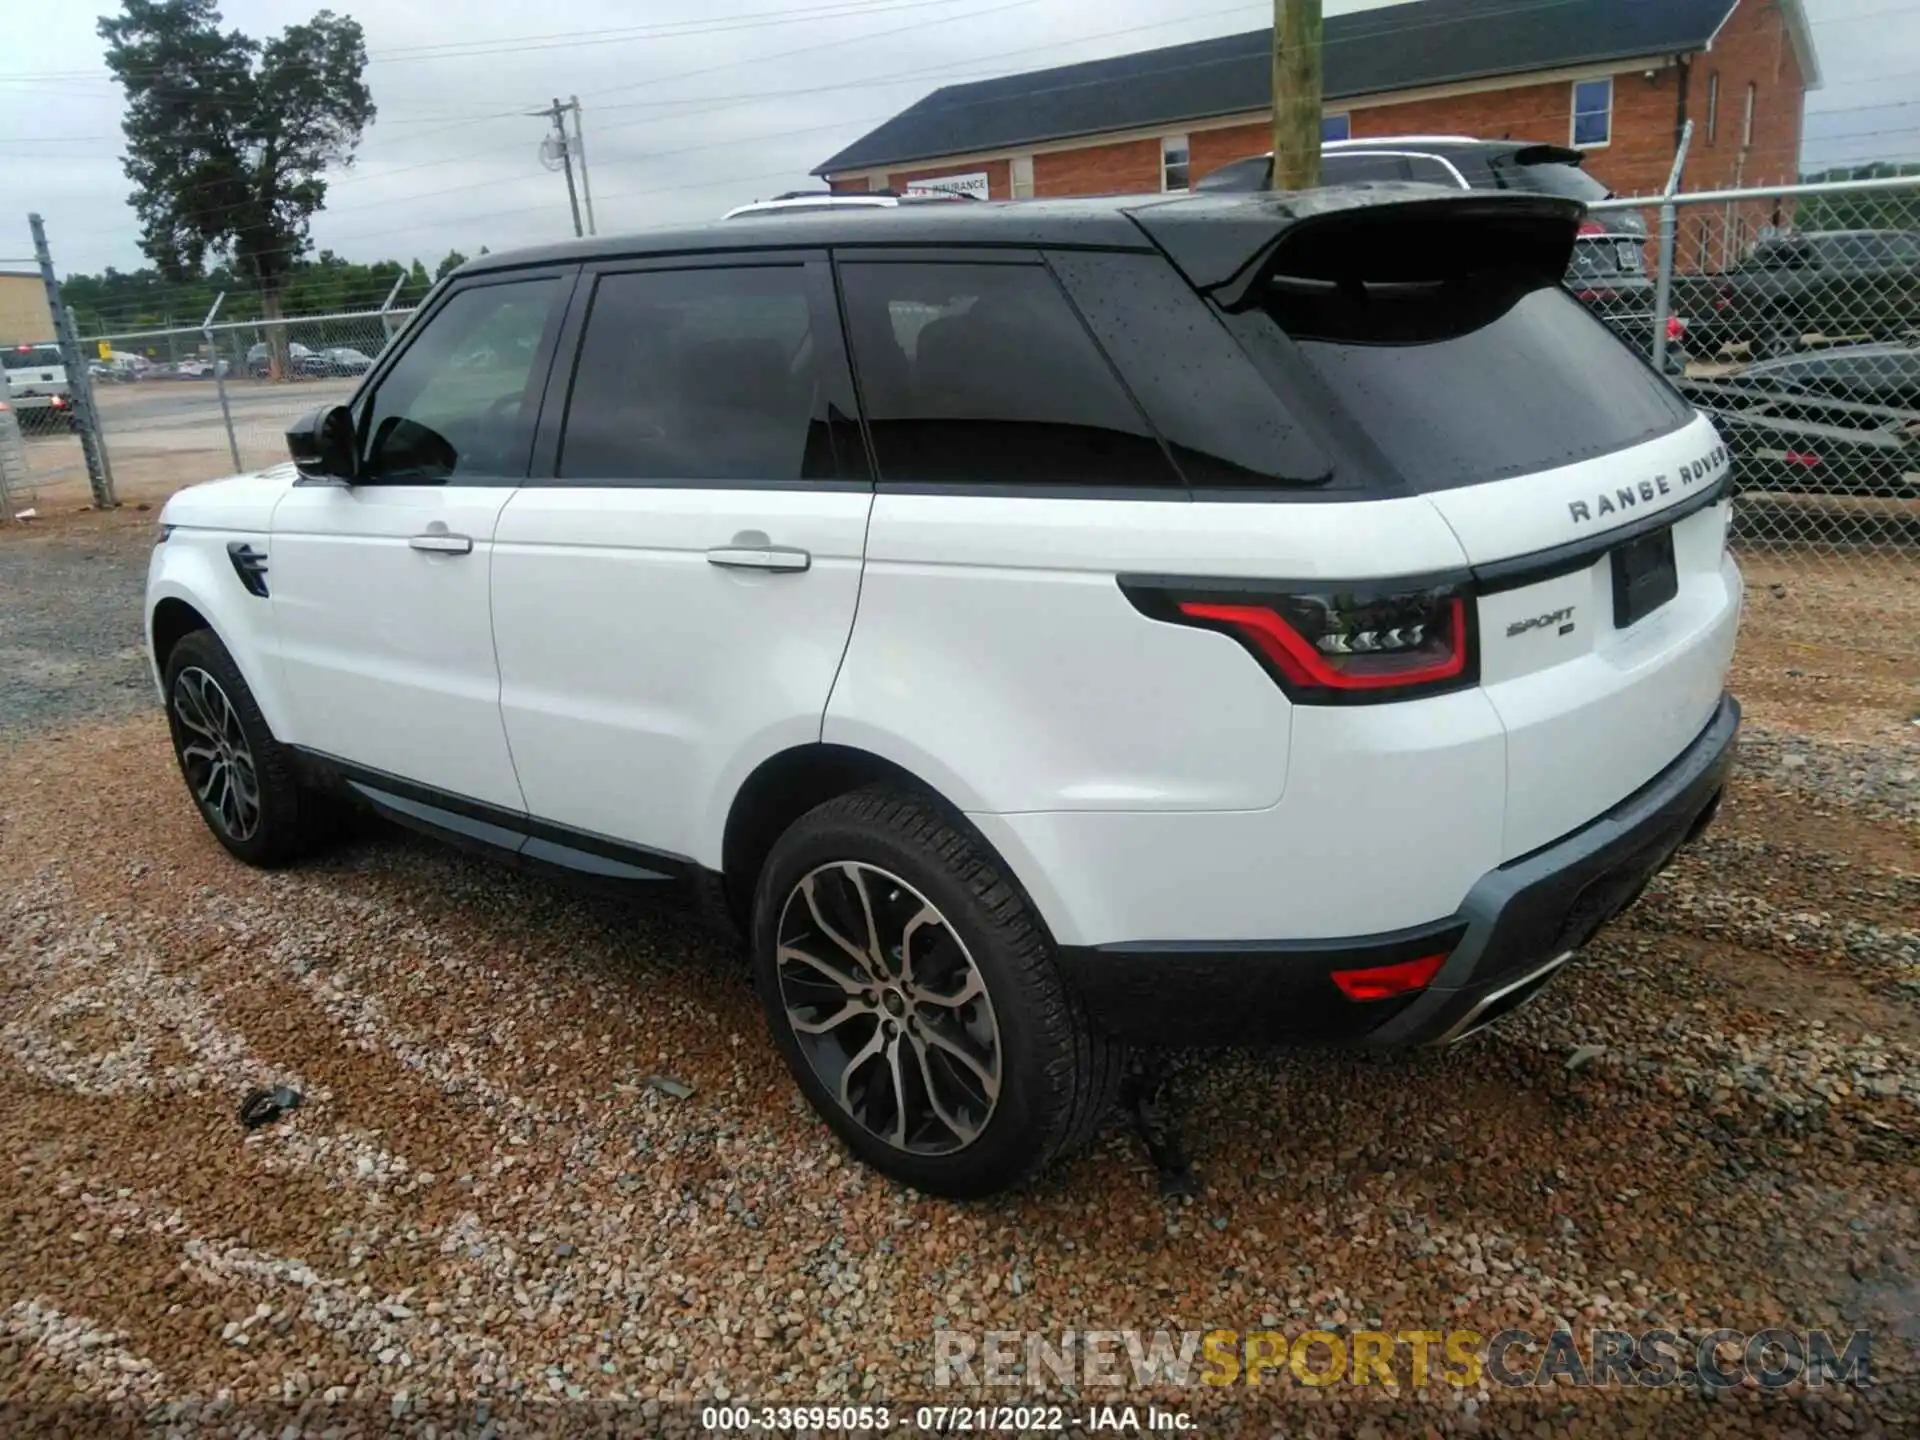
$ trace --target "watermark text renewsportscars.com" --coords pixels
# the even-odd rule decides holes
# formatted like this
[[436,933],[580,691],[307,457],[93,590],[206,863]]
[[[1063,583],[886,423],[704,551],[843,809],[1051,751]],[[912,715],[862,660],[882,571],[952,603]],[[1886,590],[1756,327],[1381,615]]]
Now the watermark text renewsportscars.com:
[[1870,1384],[1870,1336],[1865,1330],[1844,1335],[1773,1328],[1751,1332],[1718,1330],[1689,1341],[1670,1330],[1592,1330],[1578,1339],[1570,1332],[1439,1330],[1280,1330],[985,1332],[935,1331],[933,1381],[936,1388],[1073,1386],[1083,1392],[1138,1390],[1150,1387],[1350,1386],[1423,1389],[1433,1381],[1459,1388],[1548,1386],[1659,1388],[1683,1382],[1724,1390],[1749,1382],[1770,1390],[1794,1384]]

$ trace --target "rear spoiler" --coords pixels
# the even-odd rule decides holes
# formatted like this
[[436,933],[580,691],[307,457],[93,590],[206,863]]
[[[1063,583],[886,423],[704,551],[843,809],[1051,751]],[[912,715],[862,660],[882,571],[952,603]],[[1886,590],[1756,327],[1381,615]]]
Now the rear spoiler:
[[1231,309],[1260,279],[1273,274],[1327,282],[1420,283],[1491,269],[1535,273],[1556,282],[1566,273],[1586,206],[1569,198],[1514,192],[1457,192],[1412,184],[1392,183],[1359,188],[1194,197],[1128,208],[1127,213],[1193,285]]

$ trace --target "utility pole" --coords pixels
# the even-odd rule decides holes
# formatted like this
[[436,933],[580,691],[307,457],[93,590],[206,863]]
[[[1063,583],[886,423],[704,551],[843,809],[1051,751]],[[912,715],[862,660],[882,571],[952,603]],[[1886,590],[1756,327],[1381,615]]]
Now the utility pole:
[[574,126],[574,148],[573,153],[577,154],[580,166],[580,180],[585,209],[587,235],[597,235],[583,133],[582,110],[578,96],[569,96]]
[[1322,0],[1274,0],[1272,71],[1273,114],[1272,118],[1273,160],[1270,189],[1295,190],[1318,187],[1320,180],[1321,117],[1323,96],[1322,61]]
[[101,509],[115,508],[116,503],[110,466],[93,398],[88,358],[81,351],[71,312],[62,302],[42,216],[33,212],[28,219],[51,318],[54,324],[71,397],[81,425],[80,438],[94,505]]
[[542,144],[541,158],[551,168],[564,168],[574,231],[577,238],[584,236],[579,202],[572,170],[572,148],[566,128],[565,118],[568,108],[555,96],[550,108],[528,113],[551,119],[554,133]]

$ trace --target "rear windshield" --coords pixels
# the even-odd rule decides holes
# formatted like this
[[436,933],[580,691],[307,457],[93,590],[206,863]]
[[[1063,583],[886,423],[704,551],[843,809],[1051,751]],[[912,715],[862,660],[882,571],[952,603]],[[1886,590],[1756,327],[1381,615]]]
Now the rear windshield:
[[1610,198],[1612,193],[1604,184],[1575,164],[1562,161],[1525,162],[1525,151],[1512,156],[1493,159],[1489,163],[1497,185],[1503,189],[1554,195],[1592,203]]
[[32,369],[41,369],[61,366],[63,362],[57,347],[33,347],[24,349],[9,347],[0,351],[0,361],[7,370]]
[[1618,450],[1672,431],[1689,421],[1693,412],[1674,390],[1561,287],[1538,277],[1482,273],[1433,283],[1359,285],[1277,278],[1268,282],[1263,312],[1295,341],[1308,366],[1407,484],[1420,491],[1453,488],[1561,466]]

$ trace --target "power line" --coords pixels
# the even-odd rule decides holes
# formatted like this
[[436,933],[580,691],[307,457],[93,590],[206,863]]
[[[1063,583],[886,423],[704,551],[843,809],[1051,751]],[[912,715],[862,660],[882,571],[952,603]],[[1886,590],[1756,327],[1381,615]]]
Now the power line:
[[[954,0],[830,0],[823,4],[797,9],[751,12],[714,21],[670,21],[641,26],[626,26],[394,48],[368,52],[368,64],[477,57],[495,54],[517,54],[535,50],[670,39],[833,20],[958,3]],[[0,72],[0,84],[69,81],[118,84],[118,76],[90,70],[29,72]],[[128,72],[139,77],[187,78],[228,73],[217,67],[152,66]]]

